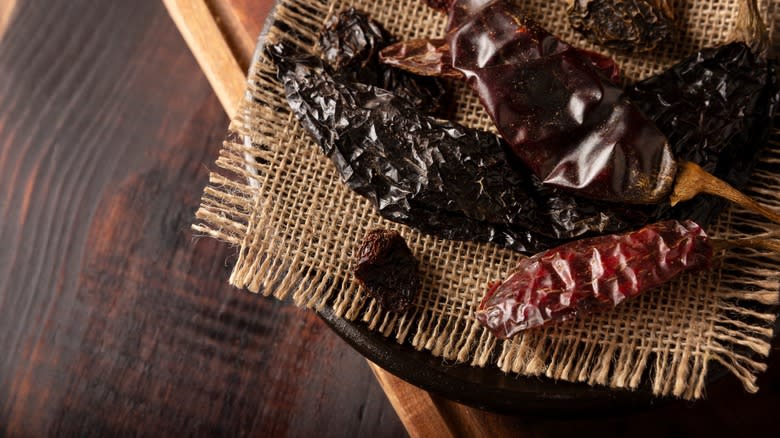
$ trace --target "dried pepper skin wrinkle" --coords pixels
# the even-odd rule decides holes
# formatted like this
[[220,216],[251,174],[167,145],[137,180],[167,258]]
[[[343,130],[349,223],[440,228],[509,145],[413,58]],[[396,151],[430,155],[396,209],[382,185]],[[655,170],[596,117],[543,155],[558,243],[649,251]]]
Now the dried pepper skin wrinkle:
[[[448,55],[453,69],[460,72],[475,91],[503,137],[522,161],[543,183],[594,199],[633,204],[655,204],[666,198],[671,191],[676,173],[676,164],[666,138],[651,121],[628,100],[623,90],[611,81],[586,53],[560,40],[526,17],[508,1],[495,0],[476,8],[474,0],[465,2],[472,14],[465,16],[454,16],[459,20],[445,38],[446,45],[437,47],[445,63]],[[401,43],[384,49],[381,55],[385,62],[402,67],[407,63],[398,55],[404,52]],[[456,0],[449,7],[456,10],[463,2]],[[412,51],[416,61],[422,59],[417,52]]]
[[700,226],[692,221],[667,221],[649,225],[639,230],[619,235],[608,235],[572,242],[546,251],[522,260],[514,271],[502,282],[491,287],[482,302],[476,316],[479,322],[499,338],[504,339],[530,328],[568,320],[592,312],[610,309],[627,299],[658,287],[684,273],[708,268],[713,255],[713,246]]
[[404,239],[398,232],[384,229],[374,229],[367,232],[359,246],[353,272],[356,279],[380,305],[385,310],[395,312],[402,312],[415,302],[420,289],[419,263],[412,253]]
[[673,184],[676,166],[665,137],[625,96],[622,89],[599,74],[590,61],[570,45],[564,43],[533,22],[524,18],[517,9],[505,1],[494,1],[478,11],[449,36],[453,67],[462,72],[479,95],[485,108],[494,120],[499,131],[518,156],[544,183],[574,191],[582,196],[618,202],[639,203],[655,203],[666,197]]
[[[635,104],[655,122],[673,146],[673,152],[678,159],[694,162],[707,171],[738,188],[745,185],[762,148],[767,142],[780,97],[775,70],[772,64],[754,55],[749,46],[740,41],[719,47],[704,49],[659,74],[639,82],[629,88],[628,95]],[[704,194],[670,209],[667,204],[659,206],[652,216],[659,218],[671,217],[692,219],[705,227],[726,204],[725,200]]]
[[348,8],[327,22],[321,31],[319,39],[322,59],[335,69],[341,71],[348,69],[358,72],[374,60],[377,52],[393,41],[392,36],[378,23],[371,19],[365,14],[353,8]]
[[280,45],[268,48],[278,68],[278,77],[285,87],[289,105],[303,126],[318,143],[323,153],[330,158],[343,179],[352,190],[369,199],[380,215],[387,219],[414,227],[423,232],[454,240],[469,240],[494,243],[523,252],[534,252],[587,233],[594,234],[624,229],[627,225],[618,214],[605,211],[599,204],[583,201],[543,186],[526,172],[517,171],[500,139],[494,135],[428,116],[407,101],[385,90],[363,84],[338,81],[329,68],[313,57],[293,56]]
[[597,44],[611,48],[626,51],[652,51],[662,41],[669,38],[674,33],[674,21],[672,9],[667,0],[571,0],[567,9],[568,20],[573,28]]

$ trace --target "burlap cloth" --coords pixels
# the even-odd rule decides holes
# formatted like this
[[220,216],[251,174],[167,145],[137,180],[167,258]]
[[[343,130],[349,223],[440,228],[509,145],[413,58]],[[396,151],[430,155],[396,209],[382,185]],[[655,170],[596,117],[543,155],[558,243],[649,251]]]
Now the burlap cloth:
[[[688,276],[605,313],[560,326],[526,332],[508,341],[498,341],[475,321],[474,312],[490,280],[504,278],[522,255],[490,245],[441,240],[381,219],[367,201],[350,191],[289,111],[273,65],[262,56],[251,67],[245,101],[231,127],[217,163],[221,170],[211,174],[194,227],[198,232],[236,245],[240,252],[229,282],[235,286],[281,299],[290,296],[296,305],[317,308],[330,305],[339,317],[365,321],[373,330],[450,361],[466,362],[474,366],[497,366],[505,372],[606,385],[613,388],[633,388],[649,384],[655,394],[694,399],[703,397],[708,369],[716,362],[735,374],[749,392],[757,391],[756,373],[765,370],[778,301],[780,257],[765,252],[748,250],[730,251],[711,271]],[[717,45],[725,40],[735,21],[737,3],[733,0],[673,1],[681,30],[676,40],[651,55],[627,56],[610,53],[584,42],[570,30],[565,17],[565,1],[530,0],[520,3],[525,12],[565,39],[614,56],[629,81],[653,75],[702,47]],[[441,35],[446,17],[426,7],[421,0],[284,0],[276,7],[267,41],[288,40],[309,51],[314,50],[317,32],[324,20],[350,5],[368,12],[394,34],[407,38]],[[423,289],[415,306],[404,315],[385,313],[356,286],[349,269],[356,245],[368,229],[378,226],[400,230],[421,262]],[[780,176],[771,167],[780,164],[780,145],[775,134],[762,163],[757,169],[747,193],[780,210]],[[764,221],[733,207],[708,232],[721,238],[772,231]],[[459,98],[458,121],[470,126],[492,130],[492,125],[473,94],[462,83],[454,86]],[[780,22],[780,6],[763,0],[762,10],[776,44],[775,28]]]

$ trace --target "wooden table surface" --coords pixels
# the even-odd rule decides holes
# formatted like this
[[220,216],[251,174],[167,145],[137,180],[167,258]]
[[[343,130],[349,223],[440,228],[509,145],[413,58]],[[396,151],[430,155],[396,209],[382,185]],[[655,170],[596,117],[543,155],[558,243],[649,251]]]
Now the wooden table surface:
[[[236,251],[213,240],[194,237],[189,227],[228,121],[212,89],[159,0],[109,1],[0,0],[0,311],[0,436],[97,435],[403,436],[405,431],[366,363],[310,312],[230,288],[226,283]],[[568,419],[496,415],[437,400],[466,436],[475,424],[498,435],[556,436],[583,432],[628,436],[704,435],[737,436],[776,429],[775,411],[780,404],[780,360],[774,350],[769,371],[760,377],[761,392],[749,396],[734,379],[726,378],[709,389],[708,400],[692,404],[677,403],[641,412]],[[226,0],[211,3],[246,30],[230,42],[237,52],[251,48],[269,7],[270,1]]]

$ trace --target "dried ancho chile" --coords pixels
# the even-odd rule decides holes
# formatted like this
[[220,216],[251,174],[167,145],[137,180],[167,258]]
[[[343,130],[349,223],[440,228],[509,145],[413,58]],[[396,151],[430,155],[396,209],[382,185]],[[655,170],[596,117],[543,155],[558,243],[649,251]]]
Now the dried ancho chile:
[[387,219],[414,227],[426,233],[454,240],[469,240],[494,243],[523,252],[534,252],[582,235],[609,232],[626,228],[627,224],[620,214],[595,202],[578,199],[568,194],[545,187],[526,170],[516,167],[501,140],[495,135],[425,115],[411,103],[386,90],[363,84],[340,81],[330,68],[314,57],[297,55],[283,45],[269,46],[268,53],[277,65],[279,79],[285,87],[289,105],[303,126],[318,143],[323,153],[330,158],[348,186],[357,193],[369,199],[380,215]]
[[715,251],[735,246],[768,248],[774,251],[780,250],[776,242],[753,239],[730,241],[710,239],[698,224],[692,221],[677,222],[673,220],[648,225],[641,229],[620,235],[607,235],[568,243],[522,260],[506,279],[491,286],[482,301],[476,314],[477,320],[499,338],[508,338],[526,329],[569,320],[593,312],[611,309],[628,299],[658,287],[686,272],[692,272],[709,267]]
[[412,253],[402,236],[396,231],[380,229],[372,229],[365,235],[358,248],[356,261],[354,267],[354,275],[357,280],[379,304],[385,310],[395,312],[403,312],[415,301],[420,289],[420,280],[417,260]]
[[567,10],[568,19],[573,28],[595,43],[610,48],[626,51],[650,51],[656,48],[658,43],[670,37],[674,31],[674,17],[672,9],[667,0],[570,0]]
[[321,58],[335,69],[340,71],[349,70],[358,76],[364,68],[376,60],[376,56],[381,49],[394,41],[391,35],[377,22],[371,19],[368,15],[353,8],[348,8],[327,22],[320,33],[319,40],[322,54]]
[[[568,190],[579,195],[608,202],[638,204],[657,204],[668,200],[673,205],[702,193],[713,194],[737,203],[776,222],[780,222],[780,215],[760,205],[693,163],[675,159],[667,138],[627,97],[623,91],[607,78],[600,64],[586,53],[563,42],[526,17],[508,0],[453,0],[449,6],[450,20],[449,31],[444,39],[410,41],[389,46],[380,53],[383,61],[419,74],[461,76],[473,87],[503,137],[521,160],[544,184]],[[757,8],[753,8],[752,23],[760,23]]]

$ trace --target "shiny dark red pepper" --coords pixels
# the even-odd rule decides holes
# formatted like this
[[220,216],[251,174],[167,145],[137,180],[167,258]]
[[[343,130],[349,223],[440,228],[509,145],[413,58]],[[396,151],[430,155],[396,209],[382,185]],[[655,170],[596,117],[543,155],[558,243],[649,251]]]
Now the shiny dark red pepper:
[[506,0],[454,0],[450,7],[451,29],[443,40],[403,43],[384,49],[382,54],[386,62],[403,67],[412,64],[410,70],[420,73],[435,73],[436,68],[450,76],[461,74],[477,93],[501,134],[516,154],[545,184],[573,191],[580,195],[596,199],[639,204],[657,203],[668,196],[674,183],[676,164],[665,136],[626,97],[623,90],[605,75],[614,64],[562,41],[522,14],[519,9]]
[[660,286],[683,273],[708,267],[713,255],[713,245],[699,225],[691,221],[667,221],[649,225],[639,230],[625,234],[601,236],[568,243],[522,260],[512,274],[502,282],[492,285],[481,303],[476,315],[478,321],[500,338],[508,338],[525,329],[567,320],[594,311],[610,309],[627,299]]
[[[663,72],[638,82],[626,90],[630,98],[667,135],[676,158],[697,163],[706,171],[738,188],[746,185],[759,155],[767,143],[771,130],[772,120],[780,104],[780,92],[773,63],[756,56],[749,46],[741,41],[716,47],[702,49]],[[690,219],[706,227],[727,204],[724,199],[711,196],[698,196],[673,208],[667,203],[657,204],[650,216],[657,219]]]

